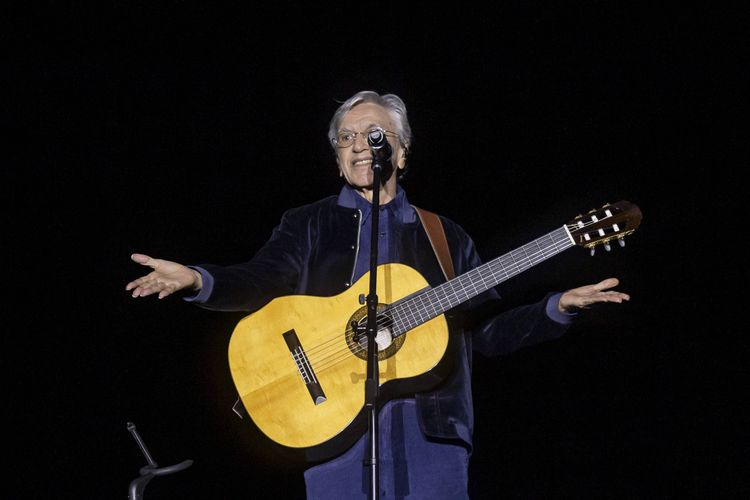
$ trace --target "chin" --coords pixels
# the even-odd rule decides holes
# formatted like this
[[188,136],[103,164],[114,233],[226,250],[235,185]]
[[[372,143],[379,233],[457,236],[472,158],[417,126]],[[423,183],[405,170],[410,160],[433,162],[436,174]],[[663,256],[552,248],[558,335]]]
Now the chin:
[[373,183],[371,178],[356,178],[348,181],[350,185],[357,189],[370,189]]

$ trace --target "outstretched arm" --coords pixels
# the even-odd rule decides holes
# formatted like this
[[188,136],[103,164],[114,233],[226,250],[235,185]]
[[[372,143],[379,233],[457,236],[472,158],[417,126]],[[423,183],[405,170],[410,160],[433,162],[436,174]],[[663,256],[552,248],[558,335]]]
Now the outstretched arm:
[[609,289],[620,284],[616,278],[608,278],[598,283],[571,289],[561,294],[550,294],[541,301],[534,304],[519,306],[501,313],[484,322],[474,333],[474,348],[487,356],[506,355],[523,348],[560,337],[569,328],[569,321],[561,322],[551,314],[555,307],[562,313],[570,316],[578,309],[585,309],[595,303],[608,302],[621,303],[630,299],[628,294]]

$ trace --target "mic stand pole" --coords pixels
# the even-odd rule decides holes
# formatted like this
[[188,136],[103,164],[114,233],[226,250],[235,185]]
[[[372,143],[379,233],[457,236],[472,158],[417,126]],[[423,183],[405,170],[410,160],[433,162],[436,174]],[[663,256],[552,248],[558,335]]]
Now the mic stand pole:
[[158,468],[158,464],[154,461],[141,437],[137,431],[135,425],[131,422],[127,422],[127,430],[132,434],[147,461],[147,465],[141,467],[139,477],[130,482],[128,492],[128,500],[142,500],[146,486],[153,477],[166,475],[174,473],[184,469],[192,465],[193,461],[189,459],[177,464]]
[[378,451],[379,444],[377,407],[379,391],[379,379],[378,348],[375,341],[377,334],[377,309],[378,303],[377,290],[377,271],[379,231],[379,195],[381,183],[381,164],[373,155],[373,181],[371,217],[370,285],[369,292],[367,299],[367,376],[365,382],[365,405],[368,412],[369,442],[369,458],[366,463],[370,468],[370,499],[375,500],[379,499],[379,474]]

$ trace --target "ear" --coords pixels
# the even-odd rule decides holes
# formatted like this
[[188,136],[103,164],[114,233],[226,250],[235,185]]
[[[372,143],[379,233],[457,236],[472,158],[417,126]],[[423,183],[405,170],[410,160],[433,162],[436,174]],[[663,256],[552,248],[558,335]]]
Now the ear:
[[405,148],[401,148],[397,161],[397,165],[398,169],[404,169],[406,165],[407,155],[407,151]]
[[337,154],[336,157],[336,161],[337,169],[339,173],[339,177],[343,177],[343,172],[340,165],[340,160]]

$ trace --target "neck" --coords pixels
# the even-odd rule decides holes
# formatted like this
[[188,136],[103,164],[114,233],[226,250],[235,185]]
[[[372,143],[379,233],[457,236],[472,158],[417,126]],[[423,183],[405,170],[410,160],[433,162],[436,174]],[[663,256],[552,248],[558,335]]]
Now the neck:
[[[383,205],[395,199],[397,190],[397,186],[395,176],[392,176],[381,188],[379,194],[379,204]],[[353,186],[354,190],[361,196],[365,198],[368,202],[372,203],[373,197],[373,191],[372,186],[366,187],[357,187]]]

